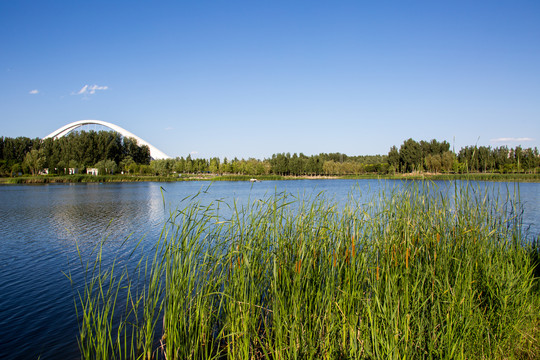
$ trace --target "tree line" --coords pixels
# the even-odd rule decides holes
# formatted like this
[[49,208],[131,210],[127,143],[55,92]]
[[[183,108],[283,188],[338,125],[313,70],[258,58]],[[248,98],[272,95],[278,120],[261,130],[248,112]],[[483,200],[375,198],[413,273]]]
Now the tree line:
[[0,174],[4,176],[19,173],[30,173],[34,175],[46,168],[50,173],[61,174],[69,173],[69,169],[76,169],[83,171],[88,168],[98,168],[101,173],[114,173],[122,171],[138,171],[140,165],[150,165],[150,152],[148,146],[139,146],[135,139],[124,137],[114,131],[82,131],[80,132],[72,132],[65,136],[57,139],[45,139],[22,137],[13,138],[7,137],[0,137]]
[[427,171],[436,172],[450,172],[453,168],[455,158],[454,153],[450,151],[450,144],[445,141],[440,142],[434,139],[428,142],[423,140],[418,142],[411,138],[404,141],[398,150],[396,146],[392,146],[387,157],[390,172],[399,172],[403,173]]
[[310,176],[323,175],[327,176],[350,175],[370,173],[378,173],[383,174],[387,173],[388,164],[384,155],[350,156],[339,153],[323,153],[316,155],[307,156],[302,153],[277,153],[268,159],[260,160],[252,158],[246,159],[235,158],[230,160],[225,157],[222,162],[218,157],[207,159],[192,158],[189,154],[186,158],[180,157],[173,159],[153,160],[150,165],[153,174],[162,175],[189,173],[207,173],[218,174],[257,175]]
[[389,171],[405,173],[426,171],[436,173],[444,172],[449,173],[488,172],[506,173],[535,172],[540,165],[540,156],[537,147],[524,149],[520,146],[513,148],[502,146],[494,148],[483,146],[468,146],[461,148],[457,155],[450,149],[450,145],[447,141],[439,142],[434,139],[429,142],[425,141],[418,142],[412,139],[407,139],[398,150],[396,146],[392,146],[388,154]]
[[335,176],[373,174],[386,174],[420,172],[445,173],[490,172],[508,173],[513,172],[536,172],[540,166],[540,156],[537,148],[508,147],[504,146],[494,148],[482,146],[468,146],[461,149],[457,154],[450,149],[450,144],[446,141],[440,142],[434,139],[430,141],[406,139],[400,147],[392,146],[387,155],[350,156],[340,153],[324,153],[308,156],[301,153],[277,153],[266,159],[221,159],[217,157],[207,159],[187,157],[178,157],[174,159],[151,160],[148,146],[138,146],[135,139],[126,138],[113,131],[86,131],[71,133],[59,139],[0,138],[0,174],[4,176],[20,172],[36,174],[42,169],[47,168],[53,173],[64,174],[70,169],[77,168],[81,170],[91,167],[98,168],[100,173],[125,173],[145,175],[199,174],[203,173],[251,175],[318,176]]
[[482,146],[478,147],[468,146],[461,149],[457,156],[458,164],[456,171],[461,172],[471,171],[472,172],[498,172],[502,173],[523,172],[529,173],[536,172],[540,164],[540,155],[537,148],[523,148],[520,146],[513,148],[509,148],[505,146],[494,148]]
[[540,156],[537,148],[510,148],[503,146],[497,148],[469,146],[462,148],[457,155],[451,150],[448,142],[435,140],[418,142],[412,139],[406,139],[399,149],[393,145],[387,155],[353,156],[337,153],[311,155],[283,153],[273,154],[271,158],[262,160],[250,158],[246,160],[235,158],[229,161],[226,157],[222,162],[218,157],[207,159],[194,159],[190,157],[151,161],[150,170],[152,174],[163,175],[190,173],[203,173],[253,175],[318,176],[335,176],[373,174],[387,174],[420,172],[443,173],[491,172],[504,173],[536,172],[540,166]]

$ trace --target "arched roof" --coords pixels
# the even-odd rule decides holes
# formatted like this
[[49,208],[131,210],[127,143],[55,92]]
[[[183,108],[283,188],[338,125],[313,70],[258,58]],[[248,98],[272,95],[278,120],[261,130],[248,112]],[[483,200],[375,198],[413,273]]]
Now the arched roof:
[[154,159],[168,159],[171,157],[166,154],[149,143],[139,137],[117,125],[107,122],[99,120],[80,120],[68,124],[58,129],[45,137],[43,139],[49,138],[53,138],[55,139],[64,136],[75,129],[84,125],[99,125],[107,127],[119,133],[125,137],[135,138],[139,146],[145,145],[149,147],[150,152],[150,156]]

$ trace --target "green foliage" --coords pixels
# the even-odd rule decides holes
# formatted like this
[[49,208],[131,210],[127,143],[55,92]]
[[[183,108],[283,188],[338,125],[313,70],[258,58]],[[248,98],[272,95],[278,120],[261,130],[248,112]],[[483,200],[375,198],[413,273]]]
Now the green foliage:
[[494,148],[481,146],[467,146],[461,149],[457,156],[450,150],[450,145],[447,141],[439,142],[434,139],[429,142],[423,141],[417,142],[412,139],[407,139],[401,146],[399,150],[393,145],[387,156],[387,161],[391,168],[404,173],[428,171],[436,173],[445,172],[463,173],[478,172],[492,172],[496,171],[502,173],[524,172],[535,173],[540,165],[540,157],[537,148],[522,149],[519,145],[514,149],[509,149],[505,147]]
[[399,151],[401,168],[402,168],[404,172],[409,172],[422,170],[422,150],[421,146],[417,142],[410,138],[404,142],[401,146]]
[[26,155],[23,164],[30,169],[30,171],[32,175],[36,175],[43,167],[46,161],[46,159],[44,155],[42,150],[37,150],[33,149],[26,153]]
[[[64,137],[57,139],[31,139],[23,137],[15,138],[0,138],[0,159],[5,165],[0,168],[0,174],[6,174],[6,170],[10,169],[16,163],[21,164],[33,174],[37,174],[41,169],[48,168],[50,173],[62,174],[67,173],[69,168],[77,168],[81,173],[86,168],[107,160],[113,161],[117,165],[122,164],[122,170],[130,165],[130,160],[138,164],[150,164],[150,154],[147,146],[138,146],[134,139],[124,138],[119,134],[111,131],[90,132],[73,132]],[[108,168],[112,168],[109,164]]]
[[357,175],[367,173],[386,173],[388,168],[385,164],[386,160],[384,156],[377,155],[373,156],[348,156],[344,154],[336,153],[327,154],[323,153],[309,157],[301,153],[298,156],[295,152],[291,157],[290,153],[282,153],[278,154],[274,154],[268,162],[270,166],[270,172],[279,175],[307,176],[318,175],[336,176],[349,175]]
[[[537,279],[532,275],[538,260],[538,247],[524,239],[518,211],[510,213],[503,209],[519,209],[519,204],[509,199],[503,204],[493,195],[465,186],[444,194],[427,182],[402,189],[391,189],[366,202],[353,195],[342,210],[323,196],[307,199],[291,199],[285,195],[277,195],[239,207],[229,204],[232,214],[225,219],[219,215],[220,204],[201,205],[197,200],[172,213],[152,253],[138,261],[140,277],[116,268],[102,268],[99,255],[94,266],[86,266],[86,287],[77,297],[80,308],[80,345],[83,358],[248,359],[295,359],[536,358],[540,356],[539,336],[540,304]],[[127,290],[119,297],[119,286]]]
[[389,164],[394,170],[395,171],[399,170],[400,166],[400,156],[396,146],[392,146],[388,154],[387,160]]
[[[457,156],[450,149],[450,144],[445,141],[440,142],[436,140],[418,142],[409,138],[398,148],[393,145],[387,155],[350,156],[340,153],[324,153],[308,156],[301,153],[274,153],[271,158],[262,160],[252,158],[244,159],[221,160],[217,157],[207,159],[187,157],[150,161],[150,153],[147,146],[137,146],[135,139],[125,138],[114,132],[84,132],[73,133],[56,140],[50,139],[8,138],[0,137],[0,175],[11,175],[13,166],[19,163],[20,171],[36,173],[43,168],[48,168],[50,173],[63,174],[68,173],[70,168],[75,168],[82,172],[87,168],[107,160],[113,160],[118,167],[114,172],[122,171],[133,175],[176,176],[176,174],[228,174],[252,176],[274,175],[283,176],[363,176],[367,174],[380,175],[428,171],[434,173],[460,173],[483,172],[516,173],[536,173],[540,165],[539,149],[523,149],[519,146],[514,149],[468,146],[461,149]],[[32,150],[39,150],[39,160],[35,154],[26,159],[27,155]]]
[[528,173],[535,172],[540,165],[540,156],[537,148],[531,148],[523,149],[519,146],[513,149],[505,146],[494,148],[481,146],[479,147],[468,146],[461,149],[457,157],[460,162],[463,163],[468,170],[474,172],[491,172],[496,171],[501,173],[518,172],[524,172]]
[[102,160],[95,164],[94,167],[98,169],[99,173],[99,174],[106,175],[112,175],[116,173],[118,169],[117,163],[112,160]]

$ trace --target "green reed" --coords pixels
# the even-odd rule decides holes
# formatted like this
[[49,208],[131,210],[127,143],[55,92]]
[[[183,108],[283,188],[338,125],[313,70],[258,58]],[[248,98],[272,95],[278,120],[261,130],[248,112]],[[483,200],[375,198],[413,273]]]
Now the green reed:
[[243,359],[292,359],[539,358],[540,299],[538,281],[538,244],[523,237],[518,201],[466,185],[441,194],[432,183],[424,182],[384,191],[368,201],[353,193],[345,205],[340,205],[321,194],[306,199],[279,194],[242,205],[228,204],[228,218],[222,218],[219,201],[205,206],[195,200],[183,208],[172,213],[152,253],[138,261],[137,276],[116,268],[102,269],[100,251],[93,266],[87,266],[86,286],[77,299],[80,328],[79,342],[83,358]]

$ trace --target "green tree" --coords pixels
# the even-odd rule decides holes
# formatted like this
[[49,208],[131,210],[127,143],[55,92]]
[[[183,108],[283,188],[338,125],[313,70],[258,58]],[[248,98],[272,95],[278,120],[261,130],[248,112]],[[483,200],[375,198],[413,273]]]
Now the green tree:
[[94,167],[98,169],[100,175],[101,174],[113,174],[117,171],[118,167],[118,166],[115,161],[114,161],[110,159],[105,159],[107,160],[102,160],[95,164]]
[[232,172],[232,170],[231,165],[227,159],[226,157],[225,157],[222,164],[221,165],[221,172],[227,174],[233,173]]
[[209,171],[214,174],[218,174],[220,169],[220,163],[219,158],[215,157],[210,160],[209,169]]
[[12,177],[16,176],[20,173],[22,173],[22,167],[20,163],[14,163],[11,167],[11,175]]
[[289,164],[290,154],[278,153],[280,154],[274,154],[271,159],[272,171],[275,174],[284,175],[288,175],[289,173]]
[[425,161],[426,168],[431,172],[437,173],[441,171],[442,165],[442,160],[440,155],[438,154],[431,154],[426,156]]
[[410,138],[401,145],[399,152],[400,156],[400,162],[402,171],[409,172],[421,169],[422,165],[422,150],[420,145],[416,141]]
[[119,166],[120,170],[125,172],[126,173],[131,173],[130,170],[129,170],[132,164],[136,164],[132,157],[129,155],[127,156],[125,156],[123,160],[119,163]]
[[397,171],[399,171],[400,160],[400,156],[398,150],[396,146],[392,146],[388,154],[387,158],[388,164],[392,167]]
[[289,170],[292,175],[297,175],[295,176],[302,175],[304,172],[304,162],[303,158],[294,153],[289,162]]
[[446,151],[442,154],[441,159],[441,166],[442,170],[446,172],[450,172],[452,170],[453,164],[455,160],[455,154],[450,151]]
[[174,164],[174,171],[179,174],[181,174],[185,172],[185,159],[182,157],[178,158],[177,156],[175,163]]
[[38,151],[38,150],[33,149],[26,153],[26,155],[23,164],[25,166],[29,169],[32,175],[36,175],[39,171],[43,169],[43,165],[45,164],[45,159],[42,151]]
[[192,173],[193,169],[193,162],[191,158],[191,155],[188,155],[185,162],[185,172],[188,173]]

